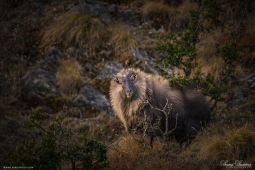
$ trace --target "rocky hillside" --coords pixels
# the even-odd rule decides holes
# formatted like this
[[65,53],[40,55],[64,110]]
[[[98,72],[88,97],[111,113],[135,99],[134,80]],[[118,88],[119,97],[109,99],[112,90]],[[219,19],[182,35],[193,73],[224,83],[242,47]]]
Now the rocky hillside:
[[[97,140],[107,145],[108,149],[107,155],[110,163],[110,169],[187,169],[209,169],[226,168],[219,165],[220,160],[243,160],[255,167],[255,123],[255,45],[254,12],[245,18],[246,29],[241,31],[238,43],[240,51],[240,58],[235,62],[234,77],[228,84],[229,92],[225,94],[224,100],[219,102],[213,112],[213,118],[207,130],[198,137],[190,148],[181,152],[175,141],[171,141],[166,150],[161,141],[157,140],[154,148],[149,148],[147,143],[141,145],[131,137],[125,134],[123,127],[113,112],[109,99],[109,83],[113,76],[124,68],[131,67],[138,68],[148,73],[161,76],[167,78],[184,75],[183,71],[173,66],[164,67],[162,63],[167,54],[159,52],[155,48],[160,39],[166,42],[172,42],[168,37],[169,32],[175,33],[187,30],[191,19],[189,12],[197,6],[187,0],[160,1],[140,0],[99,1],[93,0],[80,0],[76,1],[68,0],[55,1],[41,0],[35,1],[13,0],[9,1],[3,0],[0,4],[0,34],[1,38],[0,57],[0,141],[0,167],[4,166],[7,154],[22,140],[38,139],[42,132],[37,129],[33,130],[23,127],[24,123],[28,122],[31,108],[41,107],[45,108],[43,127],[50,126],[53,117],[61,112],[67,115],[64,124],[74,130],[77,138],[86,133],[88,138]],[[199,35],[200,40],[196,45],[198,66],[204,74],[213,74],[215,83],[219,81],[219,76],[224,64],[219,52],[224,43],[230,40],[230,33],[239,19],[231,9],[227,9],[228,13],[222,17],[226,24],[223,30],[218,28],[208,33],[204,32]]]

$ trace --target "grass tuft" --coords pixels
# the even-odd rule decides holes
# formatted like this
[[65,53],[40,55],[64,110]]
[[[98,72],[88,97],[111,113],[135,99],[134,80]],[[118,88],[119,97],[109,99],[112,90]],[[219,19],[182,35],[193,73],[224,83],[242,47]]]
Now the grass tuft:
[[77,94],[80,89],[84,83],[84,77],[82,74],[82,70],[83,70],[81,66],[76,60],[72,59],[68,59],[64,61],[63,61],[60,66],[59,69],[57,76],[57,82],[61,91],[65,94],[66,99],[73,99]]
[[93,52],[94,52],[95,48],[99,45],[106,32],[106,29],[104,24],[98,18],[94,18],[87,15],[77,14],[70,14],[60,19],[48,27],[48,28],[45,32],[42,39],[41,46],[42,47],[47,49],[51,46],[55,46],[57,45],[65,47],[63,48],[74,47],[80,47],[80,46],[88,48],[88,51]]
[[190,16],[189,12],[193,6],[189,3],[185,2],[177,8],[171,7],[167,5],[162,1],[151,1],[147,3],[142,7],[143,15],[147,18],[153,21],[153,25],[155,28],[159,28],[163,25],[165,29],[175,31],[179,31],[185,29],[188,25],[190,20]]
[[201,69],[201,72],[205,74],[205,75],[210,74],[214,77],[214,81],[216,82],[220,81],[220,76],[221,72],[223,69],[225,65],[225,63],[223,59],[219,57],[214,57],[216,56],[208,58],[203,57],[199,57],[197,60],[198,66],[196,69]]
[[109,147],[107,155],[110,162],[110,169],[115,169],[124,170],[128,169],[137,170],[143,169],[150,170],[155,170],[176,169],[177,167],[169,155],[173,153],[168,152],[169,150],[166,151],[163,147],[162,142],[161,144],[158,140],[154,142],[154,146],[152,149],[149,145],[149,141],[147,140],[142,144],[141,144],[136,140],[141,139],[136,135],[123,135],[116,141],[112,143]]
[[201,142],[200,144],[201,148],[198,154],[197,155],[198,160],[201,161],[205,161],[208,163],[216,164],[215,163],[219,164],[221,160],[244,160],[253,156],[254,156],[255,150],[255,133],[246,126],[243,127],[234,129],[235,130],[224,130],[222,134],[219,133],[213,136],[213,138],[212,139],[209,135],[204,141],[199,141]]
[[137,48],[138,44],[138,42],[136,38],[134,36],[131,31],[131,29],[128,25],[121,23],[117,23],[119,24],[114,25],[111,29],[112,34],[110,39],[109,42],[111,44],[116,55],[121,56],[132,56],[133,52],[133,50]]

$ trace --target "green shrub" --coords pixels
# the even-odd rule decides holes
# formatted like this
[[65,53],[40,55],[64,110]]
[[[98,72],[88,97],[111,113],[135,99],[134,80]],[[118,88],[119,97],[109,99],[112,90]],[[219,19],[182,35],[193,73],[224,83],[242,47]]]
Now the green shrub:
[[103,168],[108,166],[108,163],[106,155],[107,151],[106,146],[94,140],[88,140],[85,136],[80,139],[80,142],[73,142],[74,135],[71,130],[63,126],[63,120],[66,116],[62,114],[57,115],[51,124],[51,125],[46,128],[42,127],[44,109],[40,107],[32,110],[30,117],[30,122],[26,124],[29,127],[34,128],[38,128],[42,131],[42,135],[37,140],[25,141],[21,142],[14,150],[7,154],[6,166],[19,166],[32,167],[36,169],[60,169],[65,168],[76,169],[95,170],[99,170]]

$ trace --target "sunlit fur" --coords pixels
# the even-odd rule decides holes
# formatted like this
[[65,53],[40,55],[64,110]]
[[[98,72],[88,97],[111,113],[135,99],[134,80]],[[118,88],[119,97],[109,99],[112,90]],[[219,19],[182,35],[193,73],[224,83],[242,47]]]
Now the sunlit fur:
[[[134,71],[137,75],[136,79],[133,83],[132,89],[134,93],[131,98],[127,98],[125,90],[125,83],[121,84],[113,80],[111,81],[110,90],[110,96],[112,107],[119,118],[124,125],[126,132],[129,132],[130,128],[136,127],[137,121],[137,117],[150,117],[153,124],[157,118],[161,118],[159,127],[160,131],[153,129],[148,129],[147,133],[151,136],[158,136],[162,135],[162,131],[166,131],[166,118],[164,113],[149,106],[146,102],[147,100],[154,108],[163,109],[167,102],[172,105],[172,109],[168,117],[169,118],[168,125],[168,130],[176,128],[175,132],[173,133],[177,141],[181,143],[196,135],[201,129],[201,125],[207,123],[210,117],[210,109],[203,95],[196,91],[185,89],[171,89],[168,82],[159,76],[153,76],[145,73],[137,69],[130,68],[128,69],[123,69],[119,74],[118,72],[117,77],[122,77],[130,70]],[[176,124],[176,119],[177,117],[178,124]]]
[[[134,95],[132,100],[126,97],[126,95],[125,91],[121,85],[117,83],[113,80],[111,82],[110,89],[110,93],[111,103],[114,110],[124,125],[126,131],[128,132],[130,127],[132,123],[136,123],[136,114],[139,109],[139,106],[142,105],[143,101],[145,101],[147,97],[146,94],[146,89],[148,88],[146,82],[148,75],[144,74],[145,73],[138,71],[140,70],[133,70],[137,73],[137,77],[134,83],[135,87],[134,91]],[[123,75],[129,70],[122,70],[119,74]]]

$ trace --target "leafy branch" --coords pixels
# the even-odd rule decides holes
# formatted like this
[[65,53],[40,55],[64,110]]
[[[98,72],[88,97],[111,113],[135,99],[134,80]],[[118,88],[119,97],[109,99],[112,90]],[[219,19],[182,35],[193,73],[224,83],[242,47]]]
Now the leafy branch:
[[21,142],[16,148],[7,155],[6,165],[17,166],[31,166],[37,169],[61,169],[64,167],[71,165],[72,169],[99,170],[103,168],[108,166],[108,163],[106,155],[107,150],[106,146],[94,140],[89,140],[84,136],[80,138],[80,142],[73,142],[74,135],[71,130],[63,125],[63,120],[67,117],[63,114],[58,114],[53,120],[50,125],[46,128],[41,125],[44,120],[43,113],[45,113],[44,108],[38,107],[33,109],[29,117],[30,121],[26,125],[27,127],[32,128],[37,128],[41,129],[43,133],[37,140],[25,141]]

